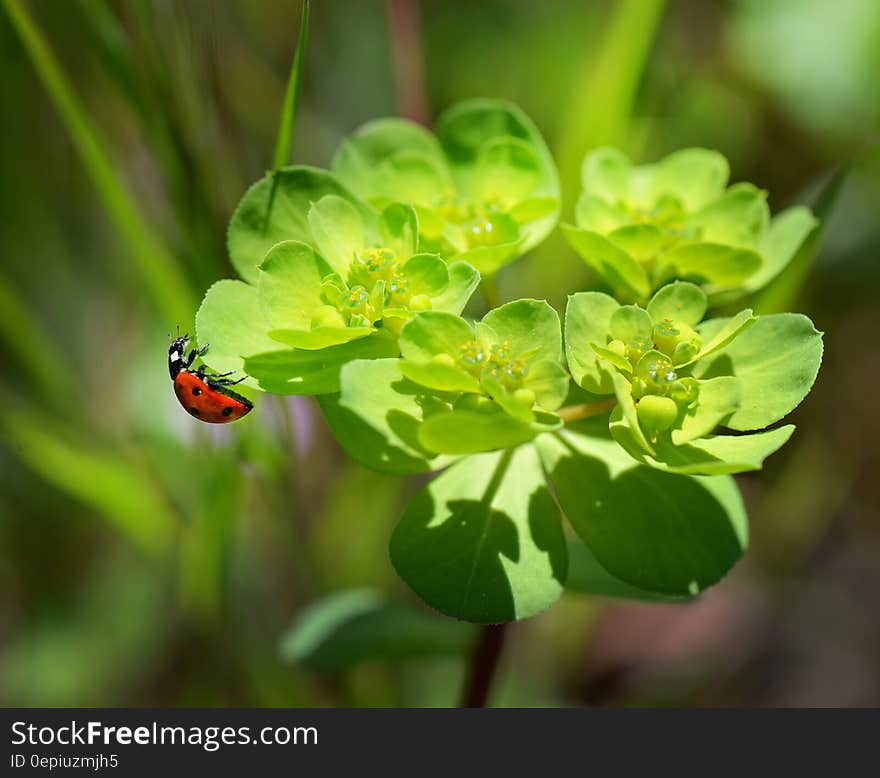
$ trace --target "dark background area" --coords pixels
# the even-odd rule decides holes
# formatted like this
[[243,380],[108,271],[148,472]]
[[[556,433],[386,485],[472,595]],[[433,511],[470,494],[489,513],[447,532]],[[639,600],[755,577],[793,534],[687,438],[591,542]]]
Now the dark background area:
[[[99,192],[7,15],[0,10],[0,391],[0,702],[14,706],[225,705],[447,705],[455,703],[464,665],[461,655],[360,664],[340,673],[318,673],[279,658],[278,639],[305,604],[346,587],[369,586],[421,608],[389,566],[386,537],[416,483],[366,471],[344,458],[310,399],[264,397],[246,422],[215,430],[191,422],[173,397],[165,366],[168,331],[189,328],[200,296],[215,279],[234,276],[224,246],[227,220],[245,188],[269,167],[300,11],[299,3],[144,0],[57,2],[25,3],[99,134],[94,140],[125,189]],[[400,83],[412,83],[423,55],[425,92],[416,92],[431,118],[463,97],[509,97],[534,118],[557,157],[567,195],[563,218],[571,218],[581,158],[592,145],[611,141],[645,162],[687,145],[717,148],[731,160],[732,181],[748,180],[769,191],[772,210],[814,199],[835,171],[850,168],[814,267],[792,304],[825,332],[826,356],[816,387],[792,418],[800,429],[762,472],[739,477],[751,518],[751,548],[726,580],[689,605],[651,605],[567,595],[543,616],[513,626],[492,702],[499,705],[880,705],[880,514],[878,510],[880,343],[880,152],[880,4],[872,0],[541,2],[438,0],[391,5],[420,16],[421,39],[408,38],[385,3],[315,0],[293,160],[325,166],[341,138],[367,119],[414,109]],[[502,296],[545,296],[557,305],[588,281],[584,266],[557,235],[500,275]]]

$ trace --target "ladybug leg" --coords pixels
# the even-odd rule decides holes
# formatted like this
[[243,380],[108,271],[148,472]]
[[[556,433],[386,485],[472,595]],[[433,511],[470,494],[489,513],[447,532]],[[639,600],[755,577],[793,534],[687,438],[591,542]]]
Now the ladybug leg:
[[208,344],[200,348],[191,350],[187,356],[182,361],[182,368],[187,369],[192,365],[196,358],[202,357],[208,351]]
[[223,373],[208,373],[205,365],[201,365],[196,371],[196,375],[202,380],[206,380],[210,378],[216,379],[217,378],[223,378],[232,374],[236,371],[230,371]]
[[207,382],[210,388],[233,386],[238,384],[245,380],[246,375],[236,380],[231,380],[221,377],[218,381],[218,376],[222,376],[229,375],[229,373],[225,374],[218,374],[206,377]]

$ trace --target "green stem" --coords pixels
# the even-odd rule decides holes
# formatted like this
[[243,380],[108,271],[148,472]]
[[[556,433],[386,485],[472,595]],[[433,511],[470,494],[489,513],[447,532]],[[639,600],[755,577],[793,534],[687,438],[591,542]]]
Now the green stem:
[[615,407],[617,403],[616,397],[605,400],[569,406],[560,409],[556,412],[563,420],[566,424],[576,421],[607,413]]
[[123,237],[144,281],[161,312],[171,322],[185,322],[191,319],[195,305],[186,278],[166,248],[154,237],[154,233],[140,217],[138,210],[123,185],[97,128],[92,122],[39,29],[20,0],[2,0],[3,6],[62,121],[86,170],[98,192],[111,219]]

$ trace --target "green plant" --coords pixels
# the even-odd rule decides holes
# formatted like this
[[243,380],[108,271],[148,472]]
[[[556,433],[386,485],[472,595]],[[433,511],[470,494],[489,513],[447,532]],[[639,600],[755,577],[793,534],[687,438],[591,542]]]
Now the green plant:
[[560,202],[555,165],[533,124],[508,103],[479,100],[453,107],[438,122],[437,135],[397,118],[370,123],[343,143],[330,171],[293,166],[271,173],[246,193],[229,226],[229,254],[244,280],[219,282],[209,290],[196,318],[199,341],[212,344],[205,361],[218,370],[244,369],[253,391],[315,395],[337,440],[355,460],[377,470],[395,473],[439,472],[410,502],[391,537],[391,560],[398,573],[429,605],[453,617],[484,624],[529,618],[552,604],[566,586],[570,546],[561,520],[564,513],[598,575],[580,576],[579,588],[649,599],[689,598],[724,577],[748,542],[745,512],[732,474],[757,468],[791,436],[793,425],[769,428],[802,402],[815,380],[822,354],[821,334],[800,314],[755,315],[747,308],[732,316],[706,318],[707,310],[754,293],[781,272],[816,224],[807,208],[794,208],[770,221],[764,193],[747,183],[727,188],[727,161],[717,152],[686,149],[652,166],[632,167],[621,153],[605,148],[587,155],[576,227],[564,226],[567,237],[612,293],[582,291],[570,296],[562,330],[557,312],[544,301],[524,299],[491,306],[481,318],[461,315],[478,283],[545,238],[557,223]]

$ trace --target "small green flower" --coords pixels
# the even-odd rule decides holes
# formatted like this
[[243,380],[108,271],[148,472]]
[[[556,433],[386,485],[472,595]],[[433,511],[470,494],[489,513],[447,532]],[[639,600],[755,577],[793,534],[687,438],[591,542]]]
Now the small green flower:
[[766,285],[788,264],[817,222],[803,206],[789,209],[771,220],[765,192],[746,182],[727,187],[729,172],[727,160],[717,152],[696,148],[676,152],[654,164],[635,166],[618,150],[604,147],[588,154],[582,168],[583,191],[576,207],[576,226],[563,225],[567,240],[621,300],[644,303],[655,289],[677,278],[698,283],[714,303],[735,299]]
[[753,469],[787,439],[794,427],[736,436],[712,435],[719,426],[738,431],[758,430],[779,420],[803,399],[815,378],[821,356],[821,338],[806,318],[790,315],[757,317],[748,309],[731,318],[702,321],[708,302],[704,291],[689,282],[675,282],[662,287],[643,309],[637,305],[621,305],[606,295],[592,291],[571,296],[566,314],[566,350],[569,367],[576,382],[591,394],[615,394],[618,403],[609,420],[613,437],[635,458],[667,470],[710,474]]
[[418,212],[421,246],[445,257],[455,256],[471,263],[485,275],[491,275],[506,263],[538,244],[556,226],[559,210],[559,183],[554,163],[535,125],[516,106],[498,101],[476,100],[462,103],[443,114],[438,121],[436,137],[422,127],[406,120],[391,118],[370,122],[354,133],[339,148],[332,167],[341,182],[361,198],[380,209],[392,201],[412,203]]
[[258,286],[262,312],[269,326],[269,337],[299,349],[316,350],[346,343],[381,332],[394,339],[407,319],[419,311],[436,310],[460,313],[479,281],[479,273],[463,261],[448,265],[436,255],[416,252],[418,231],[415,214],[411,207],[392,203],[382,212],[375,227],[365,222],[358,210],[348,200],[329,194],[313,204],[307,215],[316,250],[301,241],[283,241],[272,248],[261,265]]
[[[404,326],[400,339],[402,357],[398,365],[400,373],[414,383],[444,395],[450,404],[448,413],[431,415],[421,427],[420,438],[427,449],[442,453],[460,453],[464,445],[470,450],[490,450],[507,444],[512,430],[519,430],[516,442],[529,439],[542,431],[558,428],[562,422],[553,412],[562,404],[567,393],[569,378],[561,362],[561,338],[558,315],[545,301],[519,300],[495,309],[473,325],[458,316],[437,312],[420,313]],[[471,431],[476,428],[480,430],[478,440]]]

